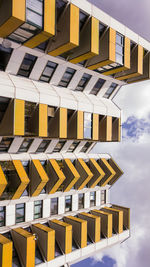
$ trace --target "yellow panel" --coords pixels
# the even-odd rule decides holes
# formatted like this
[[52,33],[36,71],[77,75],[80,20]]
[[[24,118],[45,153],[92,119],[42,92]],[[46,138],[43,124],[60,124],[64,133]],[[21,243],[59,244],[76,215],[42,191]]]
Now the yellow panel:
[[95,234],[95,238],[94,242],[99,242],[100,240],[100,229],[101,225],[100,227],[101,218],[95,215],[89,213],[83,212],[79,214],[85,216],[85,219],[83,216],[84,219],[88,221],[86,218],[86,217],[94,220],[95,222],[95,230],[94,228]]
[[99,177],[92,183],[92,179],[91,178],[90,188],[94,188],[102,179],[105,175],[104,171],[102,169],[96,161],[95,159],[90,158],[90,160],[99,173]]
[[77,139],[83,139],[83,130],[84,120],[84,116],[83,111],[77,111]]
[[17,18],[23,22],[25,21],[26,11],[26,0],[20,0],[22,1],[18,0],[12,0],[13,5],[12,6],[12,16]]
[[108,141],[112,141],[112,117],[111,116],[107,116],[106,121],[107,119],[106,133],[106,140]]
[[109,31],[109,60],[113,61],[114,63],[116,60],[116,31],[114,29],[110,28]]
[[[75,58],[68,60],[72,63],[76,64],[82,61],[84,61],[90,58],[99,54],[99,22],[96,18],[92,17],[91,18],[91,32],[88,34],[90,34],[89,39],[90,37],[90,51],[85,53],[83,51],[83,54],[79,56],[76,56]],[[79,48],[80,50],[80,47]]]
[[92,179],[93,175],[93,174],[90,170],[86,163],[85,163],[83,159],[79,158],[78,157],[78,162],[79,160],[80,164],[84,170],[87,174],[87,175],[86,179],[82,182],[78,188],[78,190],[80,190],[84,188],[88,182]]
[[52,51],[48,52],[49,55],[53,56],[57,56],[66,52],[73,49],[74,48],[79,45],[79,8],[75,6],[72,4],[70,4],[70,34],[69,39],[71,40],[65,44],[64,44],[57,48]]
[[96,141],[97,140],[99,140],[99,114],[93,114],[93,130],[92,139]]
[[52,56],[57,56],[66,52],[70,50],[71,50],[77,46],[71,43],[66,43],[68,44],[63,45],[60,47],[59,47],[56,49],[47,53]]
[[50,37],[51,35],[55,35],[55,7],[56,9],[55,4],[56,6],[55,1],[56,0],[46,0],[48,1],[44,1],[44,33]]
[[114,160],[111,158],[109,161],[109,163],[112,167],[116,173],[114,177],[109,181],[109,185],[113,185],[120,177],[123,173],[123,172]]
[[13,200],[15,199],[19,199],[26,188],[30,181],[22,164],[20,160],[14,160],[12,161],[18,175],[18,177],[20,180],[20,184],[13,196],[12,198]]
[[95,209],[90,212],[93,214],[101,217],[101,224],[104,224],[102,225],[106,224],[106,220],[104,223],[103,219],[104,220],[103,218],[104,216],[107,217],[107,238],[113,237],[112,236],[112,218],[113,220],[112,214],[105,212],[101,210],[97,210]]
[[100,54],[99,53],[99,20],[93,17],[91,18],[92,22],[91,20],[92,25],[90,26],[92,26],[91,29],[91,52],[92,52],[96,55]]
[[66,232],[65,235],[66,233],[65,242],[65,253],[67,254],[72,252],[72,226],[70,225],[69,224],[66,228]]
[[39,136],[42,137],[47,137],[48,133],[48,108],[46,104],[39,104]]
[[2,247],[2,252],[0,262],[1,263],[0,266],[3,267],[12,267],[12,241],[11,241],[2,235],[0,233],[0,244]]
[[30,48],[33,48],[39,45],[47,40],[52,36],[55,35],[55,0],[45,0],[44,3],[44,30],[42,31],[38,34],[25,43],[24,45]]
[[32,195],[32,197],[35,196],[39,195],[39,192],[41,192],[43,188],[44,188],[46,184],[49,180],[49,179],[40,161],[35,159],[33,160],[32,161],[41,179],[41,181],[39,185],[38,185],[36,189]]
[[53,187],[49,193],[50,194],[51,194],[55,193],[60,186],[66,178],[62,171],[61,170],[59,165],[55,159],[51,159],[49,160],[58,177],[58,180]]
[[43,31],[41,32],[26,42],[25,41],[24,46],[31,48],[35,48],[36,47],[42,43],[48,40],[49,38],[49,36],[46,36]]
[[14,102],[14,135],[24,135],[25,121],[24,122],[25,114],[25,101],[23,100],[15,99]]
[[106,60],[101,62],[100,62],[93,65],[87,67],[88,69],[93,70],[98,69],[99,68],[110,64],[113,63],[111,60]]
[[107,185],[110,180],[115,176],[116,172],[114,170],[105,158],[101,158],[101,160],[105,165],[111,173],[111,175],[100,185],[103,186]]
[[[25,259],[26,267],[34,267],[35,265],[35,236],[31,234],[31,233],[27,231],[22,228],[15,228],[17,229],[13,229],[13,231],[20,235],[20,236],[24,238],[22,240],[23,242],[25,247],[26,245],[26,250],[24,251],[20,250],[22,251],[19,252],[25,254],[26,258]],[[21,249],[19,248],[18,248],[19,250]],[[18,244],[19,246],[19,243]]]
[[131,58],[130,51],[131,51],[130,46],[130,39],[126,37],[125,38],[125,46],[124,61],[124,66],[128,69],[130,69],[130,56]]
[[59,138],[67,138],[67,109],[65,108],[60,108],[59,113],[60,111],[59,116]]
[[5,176],[1,166],[0,167],[0,197],[2,195],[8,183],[7,184],[7,180]]
[[87,221],[84,220],[76,217],[70,216],[65,217],[68,218],[68,219],[76,222],[81,224],[81,248],[83,248],[87,246]]
[[6,37],[13,32],[25,22],[25,6],[26,1],[25,0],[19,1],[21,0],[12,0],[12,16],[1,26],[0,27],[0,37]]
[[114,229],[116,225],[114,224],[116,224],[116,220],[114,218],[114,214],[116,213],[118,217],[118,227],[117,231],[120,235],[123,231],[123,211],[115,209],[115,208],[106,207],[105,206],[103,210],[107,212],[110,212],[113,216],[113,225],[114,223],[113,227]]
[[47,233],[47,250],[46,261],[49,261],[55,258],[55,230],[54,230],[51,228],[44,225],[37,223],[39,224],[34,224],[34,227],[36,227]]
[[130,209],[128,208],[116,205],[112,205],[112,208],[116,208],[115,209],[123,211],[123,222],[124,226],[128,229],[130,229]]
[[73,187],[80,177],[79,173],[78,172],[72,163],[70,159],[66,159],[64,160],[70,170],[74,177],[65,189],[64,192],[66,192],[70,191],[72,187]]
[[[124,80],[132,78],[137,77],[143,74],[143,62],[144,50],[142,46],[138,45],[138,49],[137,54],[138,52],[137,59],[137,70],[134,71],[130,73],[127,72],[126,74],[126,72],[122,74],[123,75],[115,78],[119,80]],[[135,61],[135,58],[134,59]]]
[[143,62],[144,50],[142,46],[138,45],[138,71],[137,72],[142,75],[143,73]]
[[125,38],[124,54],[124,66],[122,66],[112,70],[104,72],[104,75],[111,75],[119,72],[124,71],[128,69],[130,69],[130,39],[126,37]]
[[72,4],[70,4],[70,41],[74,46],[78,46],[79,44],[79,8]]
[[58,224],[58,225],[63,227],[65,232],[65,254],[71,253],[72,251],[72,225],[69,224],[62,221],[56,220],[58,219],[54,219],[50,221],[56,224]]

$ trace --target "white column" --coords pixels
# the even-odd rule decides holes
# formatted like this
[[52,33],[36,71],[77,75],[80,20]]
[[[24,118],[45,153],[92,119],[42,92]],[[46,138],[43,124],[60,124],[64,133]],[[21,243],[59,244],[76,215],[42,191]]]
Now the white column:
[[6,206],[6,226],[10,226],[15,224],[15,205],[8,205],[10,206]]
[[84,196],[84,208],[89,208],[90,206],[90,192],[86,192]]
[[73,196],[72,194],[72,211],[77,211],[78,209],[78,194],[74,194]]
[[32,221],[34,217],[34,202],[28,202],[26,203],[25,214],[25,221],[28,222]]
[[44,218],[50,217],[50,199],[47,199],[43,200],[43,218]]
[[64,214],[65,212],[65,197],[61,196],[63,197],[59,197],[58,200],[58,214]]
[[100,206],[101,204],[101,191],[96,191],[96,206]]

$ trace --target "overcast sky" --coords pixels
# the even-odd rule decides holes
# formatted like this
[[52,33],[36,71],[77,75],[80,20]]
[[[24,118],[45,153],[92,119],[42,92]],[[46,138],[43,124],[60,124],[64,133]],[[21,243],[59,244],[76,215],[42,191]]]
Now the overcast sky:
[[127,26],[134,31],[140,35],[148,40],[150,40],[150,0],[87,0],[97,6],[104,11]]
[[[150,202],[150,121],[150,81],[146,81],[130,85],[123,86],[117,95],[114,100],[118,106],[122,109],[122,131],[123,139],[121,143],[99,143],[96,147],[93,152],[98,153],[109,153],[123,170],[124,174],[111,189],[111,203],[114,203],[126,206],[131,208],[131,237],[127,241],[120,245],[114,246],[108,250],[104,250],[95,255],[93,259],[89,259],[73,266],[76,267],[82,267],[86,266],[91,267],[150,267],[150,210],[149,206]],[[150,0],[88,0],[95,4],[112,16],[142,36],[150,40]]]

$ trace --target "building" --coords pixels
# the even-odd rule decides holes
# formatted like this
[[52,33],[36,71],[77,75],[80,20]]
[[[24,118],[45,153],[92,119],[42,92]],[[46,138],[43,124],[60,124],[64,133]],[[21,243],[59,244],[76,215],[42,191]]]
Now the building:
[[130,209],[110,202],[110,189],[123,173],[111,155],[105,154],[92,154],[92,148],[99,142],[121,142],[121,110],[112,100],[122,85],[149,79],[150,73],[150,60],[149,56],[150,44],[141,37],[85,0],[25,0],[1,1],[0,10],[0,172],[0,267],[20,266],[31,267],[37,265],[42,267],[55,266],[66,266],[90,256],[102,249],[124,241],[130,236]]

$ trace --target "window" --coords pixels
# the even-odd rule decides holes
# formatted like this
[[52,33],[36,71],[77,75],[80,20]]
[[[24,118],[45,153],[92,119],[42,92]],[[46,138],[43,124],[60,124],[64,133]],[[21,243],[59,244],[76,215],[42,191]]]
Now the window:
[[22,204],[16,204],[16,223],[20,223],[25,221],[25,203],[20,203]]
[[116,33],[116,62],[120,64],[121,65],[125,64],[124,63],[124,36],[118,33]]
[[60,152],[66,142],[67,141],[59,141],[55,147],[53,151],[54,152]]
[[33,141],[33,139],[27,138],[25,138],[18,151],[19,152],[27,152]]
[[0,143],[0,152],[8,152],[8,151],[13,140],[13,138],[11,138],[3,137]]
[[81,91],[82,92],[88,83],[92,76],[88,74],[84,73],[84,74],[81,79],[76,89],[74,90],[77,91]]
[[5,226],[5,207],[0,206],[0,227]]
[[73,152],[79,144],[81,142],[79,141],[74,141],[70,146],[67,152]]
[[59,64],[53,63],[55,62],[48,61],[48,62],[39,80],[42,81],[49,83],[58,65]]
[[32,70],[37,59],[37,57],[30,54],[28,54],[26,53],[21,65],[17,75],[25,77],[29,77],[30,74]]
[[51,141],[49,140],[43,140],[39,146],[36,152],[37,153],[41,153],[45,151],[49,145]]
[[51,215],[55,215],[58,214],[58,198],[52,198],[51,201]]
[[82,193],[78,195],[78,207],[79,209],[83,209],[84,207],[84,194]]
[[87,151],[90,147],[92,144],[91,142],[86,142],[86,143],[83,147],[80,152],[85,152],[83,153],[87,152]]
[[67,87],[68,86],[76,71],[76,70],[73,69],[68,67],[63,76],[59,84],[59,86],[63,87]]
[[0,70],[5,71],[6,68],[11,56],[13,49],[11,48],[6,48],[0,44]]
[[90,207],[92,207],[96,205],[96,192],[90,192]]
[[41,200],[37,201],[35,201],[34,204],[34,219],[42,218],[42,209],[43,201]]
[[81,11],[80,12],[79,18],[80,24],[80,31],[81,31],[86,21],[87,21],[88,15]]
[[12,33],[7,37],[15,42],[22,43],[26,42],[34,36],[36,35],[42,30],[44,22],[44,15],[43,17],[44,11],[44,1],[42,0],[26,0],[26,22],[17,29]]
[[66,196],[65,199],[65,212],[68,212],[72,210],[72,196],[70,195],[71,196]]
[[92,137],[92,114],[87,112],[84,112],[84,138],[89,139],[93,138]]
[[91,91],[90,94],[97,95],[104,84],[105,82],[106,81],[100,78],[95,85]]
[[106,92],[103,97],[108,98],[109,98],[116,88],[117,88],[118,84],[114,83],[112,83],[108,90]]
[[106,203],[106,190],[102,190],[101,193],[101,205],[107,204]]

